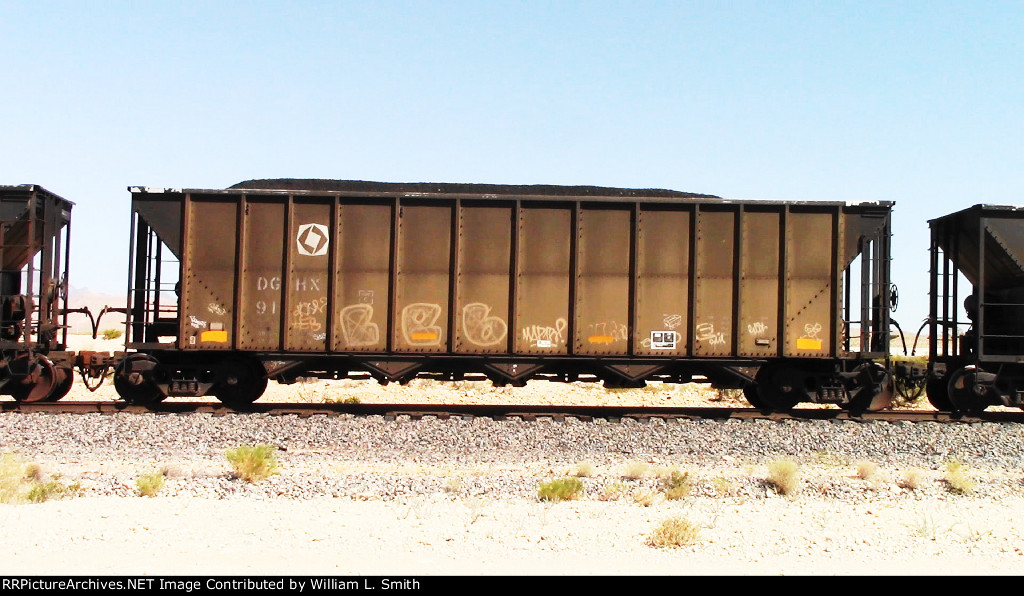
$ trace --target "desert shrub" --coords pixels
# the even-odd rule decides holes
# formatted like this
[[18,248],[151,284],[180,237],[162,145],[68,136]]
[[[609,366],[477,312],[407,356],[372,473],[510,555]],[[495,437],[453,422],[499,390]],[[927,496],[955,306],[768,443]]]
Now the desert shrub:
[[847,458],[837,453],[828,451],[816,451],[811,456],[814,464],[829,467],[844,467],[850,463]]
[[950,492],[963,495],[971,493],[977,485],[971,476],[967,467],[957,460],[950,460],[946,466],[945,481]]
[[675,500],[682,499],[689,496],[692,491],[692,482],[690,472],[682,472],[674,470],[661,478],[661,486],[665,493],[666,500]]
[[120,338],[122,335],[122,331],[117,329],[107,329],[102,332],[103,339],[108,340],[112,340]]
[[589,477],[593,476],[596,472],[595,467],[589,463],[584,462],[577,465],[575,475],[581,477]]
[[899,484],[903,488],[911,490],[917,490],[923,485],[924,479],[924,472],[918,469],[906,469]]
[[658,491],[640,488],[633,493],[633,499],[636,504],[646,507],[652,506],[659,502],[660,498],[660,495]]
[[28,481],[42,482],[44,478],[42,467],[36,463],[31,462],[24,464],[22,476]]
[[720,402],[740,404],[744,404],[747,402],[742,389],[735,389],[715,388],[715,395],[708,400],[712,402]]
[[74,496],[79,492],[80,487],[77,483],[67,484],[61,481],[58,475],[45,480],[40,465],[26,462],[20,457],[11,453],[4,453],[0,458],[0,502],[13,504],[18,503],[38,503],[55,498],[62,498]]
[[800,483],[797,463],[788,459],[780,459],[771,463],[768,468],[768,476],[767,480],[775,489],[777,493],[784,495],[793,495],[799,490]]
[[45,481],[32,481],[26,494],[26,500],[31,503],[41,503],[52,499],[67,498],[72,497],[77,495],[81,489],[80,485],[77,483],[66,484],[61,481],[59,476],[55,476]]
[[711,482],[716,494],[723,496],[728,496],[735,495],[739,490],[739,484],[734,480],[723,477],[715,477]]
[[649,469],[649,465],[643,462],[631,462],[626,465],[627,466],[623,475],[626,478],[635,480],[640,479],[647,475]]
[[255,482],[265,479],[278,472],[278,464],[276,456],[276,447],[272,445],[263,444],[254,446],[242,446],[226,451],[226,458],[232,466],[236,477],[251,482]]
[[934,520],[930,515],[926,515],[917,521],[908,525],[912,530],[914,535],[932,540],[936,540],[940,533],[940,529]]
[[136,479],[136,486],[141,496],[150,497],[156,496],[164,486],[165,476],[163,472],[152,472],[154,473],[145,474]]
[[879,467],[876,463],[869,461],[859,461],[857,464],[857,474],[859,478],[866,480],[870,480],[875,477],[876,477],[879,471]]
[[538,489],[538,500],[545,501],[557,502],[565,500],[575,500],[584,494],[584,487],[583,483],[579,478],[567,477],[568,478],[557,479],[541,483]]
[[672,517],[659,524],[648,538],[647,544],[653,547],[664,548],[671,548],[693,544],[699,540],[699,528],[683,517]]
[[186,473],[177,465],[173,464],[169,464],[161,467],[159,472],[164,478],[168,478],[183,477]]
[[18,460],[15,456],[9,453],[5,453],[0,458],[0,502],[7,503],[17,502],[22,495],[22,490],[25,478],[24,464]]
[[605,485],[599,497],[600,500],[605,501],[616,501],[622,498],[629,492],[629,487],[626,483],[620,482],[612,482]]
[[451,476],[446,481],[444,487],[444,491],[451,494],[456,494],[461,492],[464,487],[463,479],[459,476]]

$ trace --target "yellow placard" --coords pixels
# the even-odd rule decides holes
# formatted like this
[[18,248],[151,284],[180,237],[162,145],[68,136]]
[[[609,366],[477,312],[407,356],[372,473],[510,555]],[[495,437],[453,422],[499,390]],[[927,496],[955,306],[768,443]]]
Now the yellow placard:
[[226,330],[210,330],[201,332],[200,339],[203,342],[213,342],[226,343],[228,340],[228,336]]
[[822,348],[822,341],[818,339],[806,338],[797,338],[797,350],[813,350],[820,351]]

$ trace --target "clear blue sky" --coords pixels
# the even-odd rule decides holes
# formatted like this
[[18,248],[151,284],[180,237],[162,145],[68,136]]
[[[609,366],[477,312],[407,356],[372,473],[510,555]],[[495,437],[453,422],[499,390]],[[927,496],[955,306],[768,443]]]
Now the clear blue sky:
[[0,2],[0,184],[37,183],[75,202],[72,287],[123,295],[127,268],[129,185],[222,188],[249,178],[310,177],[397,181],[575,184],[668,188],[742,199],[894,201],[894,278],[902,292],[897,319],[912,332],[927,313],[927,220],[977,203],[1024,204],[1024,2],[746,2],[395,1],[271,2]]

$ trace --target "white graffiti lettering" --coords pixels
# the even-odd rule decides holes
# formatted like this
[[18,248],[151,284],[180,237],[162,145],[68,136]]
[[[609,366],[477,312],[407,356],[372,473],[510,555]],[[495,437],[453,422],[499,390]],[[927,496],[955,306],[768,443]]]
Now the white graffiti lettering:
[[550,348],[565,344],[565,334],[568,324],[565,318],[560,318],[555,321],[555,326],[532,325],[521,328],[522,339],[531,347]]
[[499,344],[507,337],[507,324],[500,317],[490,316],[491,307],[481,303],[472,303],[465,306],[462,313],[462,321],[464,333],[466,340],[475,345],[482,347],[486,347]]
[[301,316],[316,316],[326,311],[327,300],[326,296],[312,301],[303,302],[296,304],[294,308],[294,314]]
[[596,344],[610,344],[619,341],[623,341],[627,339],[628,335],[628,329],[626,325],[615,321],[609,321],[588,325],[587,343]]
[[292,313],[292,328],[296,330],[302,330],[316,332],[322,330],[323,325],[318,319],[320,314],[325,311],[328,298],[324,297],[316,300],[295,304]]
[[701,323],[696,326],[694,339],[697,341],[704,341],[713,346],[721,345],[726,343],[724,332],[716,332],[713,323]]
[[435,324],[442,312],[440,305],[425,303],[414,303],[403,308],[401,318],[403,337],[408,344],[416,346],[435,346],[440,345],[442,337],[442,329]]
[[344,344],[349,347],[372,346],[379,342],[379,326],[371,321],[373,314],[373,307],[369,304],[355,304],[343,308],[340,312],[341,328]]

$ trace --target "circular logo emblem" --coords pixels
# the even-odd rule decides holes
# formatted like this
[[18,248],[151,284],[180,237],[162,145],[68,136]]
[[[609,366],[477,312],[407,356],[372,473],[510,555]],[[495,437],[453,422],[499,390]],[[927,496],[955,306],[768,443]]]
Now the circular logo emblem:
[[297,237],[297,247],[299,254],[309,256],[316,256],[325,255],[329,244],[328,227],[321,224],[303,224],[299,226]]

